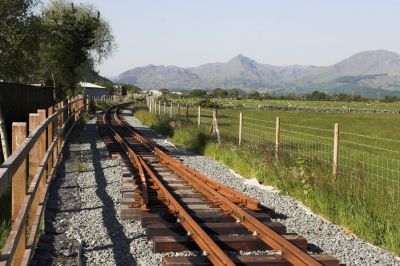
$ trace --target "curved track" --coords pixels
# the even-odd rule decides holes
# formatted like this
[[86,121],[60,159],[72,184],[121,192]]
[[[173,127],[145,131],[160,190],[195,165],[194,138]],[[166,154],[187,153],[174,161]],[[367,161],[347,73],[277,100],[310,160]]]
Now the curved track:
[[[294,234],[286,234],[285,228],[282,224],[270,222],[270,217],[273,211],[260,205],[258,201],[243,194],[237,192],[195,171],[184,165],[167,151],[142,136],[124,121],[120,115],[121,104],[107,110],[103,117],[103,121],[114,141],[120,145],[131,164],[135,173],[135,195],[130,205],[132,209],[141,210],[142,224],[146,226],[148,238],[153,240],[155,252],[194,250],[200,251],[203,256],[191,257],[164,257],[163,264],[168,265],[238,265],[340,265],[336,259],[326,254],[311,255],[306,252],[307,242],[304,238]],[[251,255],[240,255],[247,251]]]

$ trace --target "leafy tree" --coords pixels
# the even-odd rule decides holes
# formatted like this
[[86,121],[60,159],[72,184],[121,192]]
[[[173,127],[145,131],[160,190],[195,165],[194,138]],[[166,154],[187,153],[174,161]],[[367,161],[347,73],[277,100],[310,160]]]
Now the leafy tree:
[[230,89],[227,91],[227,95],[230,97],[235,97],[233,98],[239,97],[240,91],[237,89]]
[[32,74],[34,63],[35,65],[35,53],[38,47],[38,36],[37,32],[39,29],[39,19],[34,13],[34,9],[38,1],[39,0],[0,0],[0,80],[8,81],[12,82],[28,80]]
[[194,89],[190,91],[189,94],[190,97],[203,97],[207,95],[207,91],[199,89]]
[[122,85],[126,87],[128,92],[131,94],[135,94],[140,92],[141,90],[141,88],[135,85],[129,84],[123,84],[125,85]]
[[217,97],[224,97],[228,95],[227,91],[225,89],[219,88],[217,88],[213,90],[212,95],[212,96]]
[[399,97],[395,96],[385,96],[384,98],[379,101],[383,102],[390,103],[397,101],[399,101]]
[[324,100],[331,100],[331,96],[327,94],[324,92],[320,92],[316,90],[310,94],[306,94],[305,97],[306,100],[323,101]]
[[168,89],[165,88],[161,88],[160,91],[163,96],[164,96],[170,93]]
[[248,98],[253,99],[260,99],[260,95],[261,96],[259,92],[257,91],[253,91],[255,92],[251,92],[248,94]]
[[43,31],[40,49],[40,65],[39,74],[45,83],[53,84],[57,91],[58,97],[62,97],[68,93],[73,95],[75,86],[84,76],[85,72],[93,70],[95,65],[105,58],[110,55],[115,46],[114,42],[114,38],[111,32],[109,24],[100,18],[100,13],[91,6],[83,4],[76,6],[73,3],[62,0],[54,0],[43,10],[42,19]]

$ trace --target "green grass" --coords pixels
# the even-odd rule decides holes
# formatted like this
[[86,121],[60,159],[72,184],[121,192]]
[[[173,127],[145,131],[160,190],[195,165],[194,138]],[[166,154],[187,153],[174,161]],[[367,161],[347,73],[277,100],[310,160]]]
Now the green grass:
[[11,217],[11,196],[9,191],[8,193],[4,194],[0,199],[0,247],[0,251],[1,251],[5,244],[9,233],[11,228],[11,221],[10,223]]
[[[399,115],[378,115],[330,113],[277,112],[250,110],[244,110],[244,121],[258,125],[244,125],[252,129],[244,129],[244,145],[237,147],[239,110],[218,110],[218,118],[222,139],[222,144],[215,143],[215,137],[210,136],[211,110],[203,110],[202,125],[199,130],[196,125],[197,109],[189,109],[189,121],[184,117],[185,111],[181,108],[180,127],[169,127],[167,136],[172,141],[196,152],[213,158],[223,163],[245,177],[256,177],[260,182],[275,186],[283,192],[293,196],[301,201],[315,212],[335,223],[348,227],[351,231],[373,243],[400,254],[400,243],[399,184],[400,179],[398,175],[400,167],[398,154],[384,149],[396,150],[400,149],[400,143],[375,140],[345,134],[341,135],[340,163],[339,174],[336,179],[332,179],[332,148],[333,126],[335,122],[340,122],[341,131],[385,138],[400,139]],[[281,146],[280,159],[276,162],[274,152],[275,116],[281,117]],[[168,118],[159,119],[154,115],[142,109],[139,118],[147,117],[145,124],[153,128],[159,128],[161,121]],[[297,125],[322,129],[314,129],[292,126]],[[245,117],[267,121],[263,122],[247,119]],[[174,107],[174,117],[178,113]],[[168,119],[168,125],[174,122]],[[361,145],[346,142],[360,143]]]
[[[249,99],[242,99],[238,100],[233,98],[232,99],[226,98],[211,98],[210,101],[218,104],[224,107],[241,107],[245,108],[256,109],[258,105],[282,106],[301,107],[321,108],[356,109],[400,109],[399,102],[389,103],[380,102],[376,101],[362,102],[352,102],[330,101],[316,101],[294,100],[283,100],[269,99],[265,100]],[[172,98],[167,100],[170,101],[184,103],[188,103],[198,105],[202,98],[184,98],[182,99]]]

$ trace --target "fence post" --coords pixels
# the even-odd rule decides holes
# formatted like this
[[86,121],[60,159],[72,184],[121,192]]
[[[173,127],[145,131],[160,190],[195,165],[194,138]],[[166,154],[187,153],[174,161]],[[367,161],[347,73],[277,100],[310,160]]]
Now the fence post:
[[[12,221],[14,221],[23,203],[26,193],[26,160],[24,160],[13,177],[12,180],[12,201],[11,199],[12,207]],[[13,122],[12,125],[12,150],[13,152],[23,143],[26,138],[27,134],[27,124],[20,122],[21,123]]]
[[152,111],[152,107],[151,100],[149,100],[148,103],[149,112],[151,113]]
[[173,114],[173,104],[171,101],[170,106],[170,117],[172,120]]
[[339,123],[335,123],[334,132],[334,138],[333,157],[333,178],[336,179],[338,171],[338,167],[339,151]]
[[200,128],[201,122],[201,107],[199,104],[198,109],[198,118],[197,125],[198,123],[198,128]]
[[[27,174],[26,169],[26,160],[24,160],[12,178],[11,184],[12,183],[11,191],[12,197],[11,201],[12,207],[12,221],[14,222],[18,213],[24,202],[26,194],[26,181]],[[12,151],[14,151],[23,143],[26,138],[27,134],[27,123],[15,123],[15,121],[12,125]],[[12,261],[13,265],[18,265],[22,264],[23,259],[26,247],[26,226],[23,227],[20,238],[16,240],[18,242],[14,257]]]
[[240,112],[239,119],[239,143],[238,142],[239,146],[240,146],[242,142],[242,136],[243,120],[243,114],[244,113]]
[[158,105],[158,113],[160,117],[161,115],[161,100],[159,100]]
[[[46,141],[46,137],[47,131],[45,130],[40,136],[38,140],[37,139],[38,146],[39,164],[43,159],[45,155],[47,149],[46,145],[47,145]],[[39,180],[39,187],[37,197],[38,195],[39,199],[41,198],[44,192],[46,181],[44,175],[42,175]],[[37,110],[37,111],[39,115],[39,125],[43,123],[46,119],[46,110],[44,109]],[[74,106],[73,111],[75,108]]]
[[278,117],[276,117],[276,126],[275,143],[275,157],[278,161],[279,158],[280,146],[280,118]]
[[166,115],[166,102],[164,102],[163,111],[164,118]]
[[180,103],[178,103],[178,122],[180,119]]
[[217,109],[214,109],[213,112],[213,123],[212,121],[213,134],[215,133],[217,136],[217,141],[219,145],[221,142],[219,129],[218,125],[217,116]]
[[189,120],[189,107],[187,103],[186,104],[186,121],[188,124]]
[[[29,164],[28,168],[29,174],[29,178],[28,187],[32,182],[40,163],[39,148],[39,144],[40,143],[36,142],[29,152]],[[33,198],[31,207],[29,211],[28,224],[29,228],[33,227],[36,214],[36,213],[39,203],[39,197],[37,192],[35,195],[31,195]],[[30,113],[29,116],[29,134],[33,132],[39,125],[40,124],[39,119],[39,114],[37,113]]]
[[[51,123],[48,125],[47,132],[47,147],[50,147],[53,141],[54,134],[53,133],[53,123]],[[50,177],[50,173],[53,167],[53,153],[51,153],[48,162],[47,170],[48,172],[48,181]],[[50,106],[48,109],[48,117],[49,117],[53,114],[53,110],[54,110],[53,106]],[[89,111],[88,110],[88,105],[86,104],[87,100],[88,99],[84,98],[85,110]]]

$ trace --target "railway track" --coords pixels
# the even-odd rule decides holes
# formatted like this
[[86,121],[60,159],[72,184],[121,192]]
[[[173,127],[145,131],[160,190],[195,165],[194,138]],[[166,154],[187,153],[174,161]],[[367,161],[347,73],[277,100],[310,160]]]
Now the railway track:
[[176,252],[188,250],[196,252],[201,256],[164,257],[162,261],[163,265],[326,265],[330,266],[339,265],[338,260],[327,254],[307,254],[307,240],[296,234],[287,234],[285,226],[276,222],[271,222],[271,218],[274,214],[272,209],[261,205],[257,200],[235,191],[187,167],[166,150],[142,136],[122,119],[120,113],[122,104],[111,108],[106,111],[99,126],[99,131],[111,151],[120,151],[122,159],[126,164],[126,170],[130,170],[134,175],[124,174],[121,208],[121,216],[126,219],[140,219],[143,227],[145,227],[148,239],[153,239],[153,252]]

